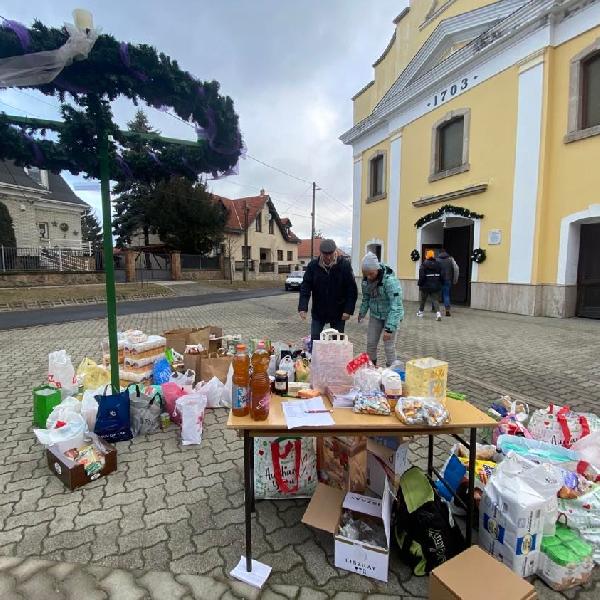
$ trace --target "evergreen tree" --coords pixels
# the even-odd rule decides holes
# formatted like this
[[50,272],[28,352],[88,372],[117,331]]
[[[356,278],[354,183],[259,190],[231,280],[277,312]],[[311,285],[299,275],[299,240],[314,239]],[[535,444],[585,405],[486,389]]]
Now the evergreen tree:
[[81,218],[81,225],[82,241],[92,243],[92,248],[98,248],[101,246],[103,237],[102,234],[102,228],[92,207],[88,206],[83,214]]
[[[117,197],[115,204],[115,216],[113,222],[113,231],[117,238],[116,243],[117,247],[122,247],[131,242],[131,238],[134,234],[142,232],[144,236],[144,245],[149,245],[149,233],[155,233],[156,229],[150,223],[149,207],[155,188],[155,184],[147,184],[131,179],[124,179],[117,182],[114,191]],[[136,112],[134,119],[127,124],[129,131],[140,133],[159,133],[150,126],[147,115],[141,109]],[[132,143],[130,148],[123,156],[126,163],[136,164],[140,159],[145,160],[148,152],[144,142],[140,141],[139,143]]]
[[[220,244],[223,238],[226,215],[225,210],[220,203],[215,202],[203,183],[194,183],[184,178],[174,178],[167,182],[160,183],[155,191],[150,208],[151,221],[161,239],[168,247],[190,254],[204,254],[209,252]],[[170,207],[166,211],[165,206]]]
[[13,222],[12,218],[5,204],[0,201],[0,246],[16,247],[16,240]]

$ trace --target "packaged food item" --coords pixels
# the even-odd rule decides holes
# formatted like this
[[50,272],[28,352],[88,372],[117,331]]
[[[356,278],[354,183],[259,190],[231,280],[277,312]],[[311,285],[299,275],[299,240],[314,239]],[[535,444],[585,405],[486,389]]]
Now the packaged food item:
[[409,360],[406,365],[406,378],[405,385],[407,395],[418,397],[432,397],[440,399],[444,403],[446,395],[448,368],[448,363],[436,359],[431,357]]
[[391,369],[386,369],[382,372],[381,381],[386,397],[387,398],[391,408],[394,409],[398,400],[402,395],[402,380],[400,375],[395,371]]
[[373,366],[365,366],[358,369],[354,374],[354,386],[359,390],[363,392],[370,392],[379,391],[381,388],[381,371]]
[[248,415],[250,411],[249,400],[249,376],[250,358],[243,343],[236,346],[236,353],[232,362],[233,366],[232,393],[232,412],[234,416],[242,417]]
[[297,397],[301,399],[307,399],[314,398],[320,396],[321,396],[321,392],[319,390],[309,389],[299,389],[297,392]]
[[277,370],[275,374],[274,390],[276,394],[281,395],[286,395],[288,392],[288,372],[284,370]]
[[358,413],[380,415],[386,416],[391,414],[390,405],[384,394],[379,391],[374,391],[372,392],[359,392],[354,403],[354,412]]
[[414,397],[410,396],[399,399],[396,405],[395,414],[401,422],[407,425],[416,425],[439,426],[446,424],[450,421],[450,416],[444,405],[435,398],[429,397]]

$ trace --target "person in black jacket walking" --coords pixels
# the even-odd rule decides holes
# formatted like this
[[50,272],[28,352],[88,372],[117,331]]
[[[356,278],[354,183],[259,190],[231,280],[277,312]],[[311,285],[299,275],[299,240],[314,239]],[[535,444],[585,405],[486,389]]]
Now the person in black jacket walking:
[[420,267],[418,284],[420,291],[420,305],[417,314],[419,318],[423,318],[425,304],[428,298],[431,298],[433,308],[436,313],[436,320],[441,322],[441,315],[438,303],[439,297],[443,282],[442,275],[442,268],[439,262],[435,258],[434,252],[431,250],[426,251],[426,259]]
[[320,249],[320,256],[309,263],[306,269],[300,291],[298,310],[300,317],[306,320],[309,301],[312,294],[312,313],[311,336],[313,340],[318,339],[326,324],[343,333],[345,326],[345,322],[353,315],[358,296],[358,291],[352,268],[348,260],[338,255],[335,242],[330,239],[321,240]]

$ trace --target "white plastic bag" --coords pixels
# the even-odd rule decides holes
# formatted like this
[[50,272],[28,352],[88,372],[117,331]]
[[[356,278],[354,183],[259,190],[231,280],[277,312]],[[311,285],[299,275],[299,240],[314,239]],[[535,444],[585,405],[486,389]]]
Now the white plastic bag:
[[196,386],[195,391],[199,392],[205,395],[207,399],[207,408],[216,408],[220,407],[225,385],[215,376],[206,383],[202,385]]
[[571,449],[579,453],[581,459],[589,463],[598,469],[600,469],[600,431],[594,431],[572,444]]
[[181,415],[181,433],[182,445],[189,445],[200,444],[202,440],[204,414],[207,403],[207,397],[201,393],[193,393],[182,396],[176,400],[176,411]]
[[233,385],[232,381],[233,377],[233,365],[231,364],[229,368],[226,381],[222,391],[220,402],[220,406],[223,407],[230,408],[232,405],[232,389]]
[[[77,448],[83,445],[84,436],[87,429],[86,421],[80,413],[72,405],[70,401],[63,405],[62,404],[57,405],[48,417],[46,429],[34,429],[34,433],[38,441],[45,446],[58,445],[59,452],[65,452],[72,448]],[[70,398],[67,400],[79,403],[77,400]],[[65,423],[59,427],[56,425],[61,423]]]
[[71,358],[66,352],[66,349],[49,353],[48,381],[57,387],[63,389],[68,392],[77,393],[78,386],[75,373],[75,369],[72,363]]
[[98,403],[95,397],[97,395],[101,395],[104,388],[104,386],[98,390],[85,390],[81,404],[81,413],[85,420],[89,431],[93,432],[95,427],[98,408]]
[[171,375],[170,381],[182,386],[189,385],[194,385],[196,374],[194,370],[188,369],[183,373],[173,372]]

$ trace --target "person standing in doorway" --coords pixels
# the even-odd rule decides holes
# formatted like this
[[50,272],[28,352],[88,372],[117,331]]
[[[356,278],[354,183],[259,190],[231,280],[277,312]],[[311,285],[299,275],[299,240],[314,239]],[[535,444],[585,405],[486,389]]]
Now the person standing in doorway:
[[420,305],[417,314],[419,318],[423,318],[425,304],[430,297],[433,308],[436,313],[436,320],[441,321],[442,316],[440,312],[438,303],[443,281],[442,278],[442,268],[439,262],[435,258],[434,250],[427,250],[425,258],[427,259],[420,265],[418,284],[420,291]]
[[459,267],[453,258],[448,253],[443,247],[438,255],[437,259],[442,269],[442,285],[441,292],[445,310],[446,317],[451,317],[451,289],[452,285],[457,283],[459,276]]
[[300,316],[304,321],[307,317],[309,301],[312,295],[312,313],[311,336],[313,340],[319,339],[321,333],[327,324],[340,332],[344,331],[346,321],[353,315],[358,297],[358,290],[350,262],[338,254],[335,242],[330,239],[323,239],[320,244],[320,255],[309,263],[306,269],[300,291],[298,310]]
[[384,349],[386,358],[386,366],[390,367],[396,359],[396,340],[398,327],[404,315],[402,289],[396,276],[390,267],[380,262],[375,254],[368,252],[362,262],[363,279],[362,284],[362,301],[358,318],[359,324],[370,311],[367,338],[367,352],[372,362],[377,365],[377,348],[383,332]]

